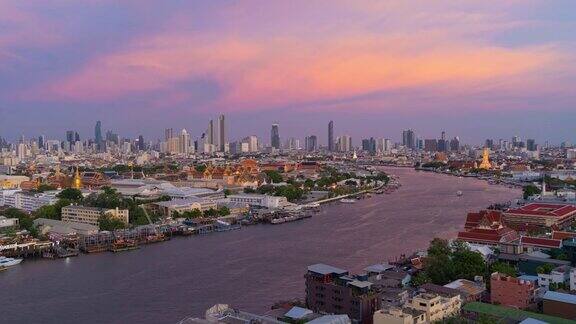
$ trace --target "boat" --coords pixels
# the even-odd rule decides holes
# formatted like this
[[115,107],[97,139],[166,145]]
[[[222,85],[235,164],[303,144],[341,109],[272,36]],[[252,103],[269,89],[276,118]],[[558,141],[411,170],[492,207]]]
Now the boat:
[[463,192],[461,191],[457,191],[456,195],[459,197],[461,197],[463,194]]
[[356,199],[341,199],[340,202],[345,203],[352,204],[350,203],[355,203],[356,201]]
[[5,256],[0,256],[0,267],[2,268],[6,268],[14,266],[20,264],[22,261],[22,259],[18,259],[3,257]]

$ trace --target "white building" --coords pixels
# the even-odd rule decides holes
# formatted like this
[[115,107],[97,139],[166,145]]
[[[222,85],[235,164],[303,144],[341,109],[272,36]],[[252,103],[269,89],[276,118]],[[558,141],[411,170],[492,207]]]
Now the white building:
[[571,267],[567,266],[560,266],[552,270],[549,274],[541,273],[538,274],[538,285],[544,288],[549,289],[550,284],[554,283],[555,284],[561,284],[569,282],[570,278],[570,273]]
[[285,197],[272,196],[259,194],[237,194],[228,196],[229,202],[244,203],[248,204],[252,206],[257,206],[269,208],[281,208],[290,204]]
[[576,268],[573,268],[570,272],[570,290],[572,291],[576,291]]
[[0,206],[6,206],[20,209],[24,210],[28,212],[32,212],[43,206],[52,204],[56,203],[59,199],[55,196],[61,191],[49,191],[41,193],[35,193],[25,192],[21,190],[2,190],[0,193]]

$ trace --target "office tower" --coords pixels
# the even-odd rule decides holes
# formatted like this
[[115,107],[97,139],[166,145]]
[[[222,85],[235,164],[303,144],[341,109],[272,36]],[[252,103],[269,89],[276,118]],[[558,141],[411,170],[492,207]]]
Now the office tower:
[[172,128],[168,128],[166,129],[165,130],[165,141],[168,142],[168,140],[174,137],[173,134],[173,130]]
[[408,129],[403,131],[403,137],[402,135],[403,141],[403,146],[404,146],[410,149],[416,149],[417,144],[416,139],[416,137],[414,132],[412,129]]
[[38,147],[42,149],[44,149],[46,144],[46,139],[44,135],[42,135],[38,137]]
[[491,139],[486,139],[485,143],[485,147],[491,149],[491,151],[494,147],[494,141]]
[[537,146],[534,139],[527,139],[526,144],[527,150],[530,151],[537,151]]
[[280,149],[280,142],[279,129],[279,125],[276,123],[272,125],[271,132],[271,144],[272,148],[279,149]]
[[27,148],[25,143],[20,143],[16,146],[17,156],[18,158],[22,160],[23,159],[26,157],[27,153]]
[[520,147],[521,140],[519,136],[514,136],[512,139],[512,143],[513,147]]
[[218,128],[219,136],[218,140],[219,150],[221,152],[226,152],[227,134],[225,122],[225,117],[223,114],[219,116],[218,123]]
[[243,143],[247,143],[248,145],[248,151],[251,152],[257,152],[258,150],[258,140],[257,136],[253,135],[246,137],[242,140]]
[[314,135],[310,135],[305,138],[305,147],[306,151],[311,152],[316,151],[317,149],[317,137]]
[[140,151],[144,151],[145,150],[145,146],[144,139],[142,135],[139,135],[138,140],[138,148]]
[[339,151],[344,152],[348,152],[352,150],[352,139],[351,137],[347,135],[344,135],[338,138],[338,147]]
[[424,142],[424,150],[428,152],[437,152],[438,150],[438,141],[435,139],[425,139]]
[[330,151],[330,152],[334,151],[334,143],[335,145],[334,138],[334,122],[332,121],[330,121],[328,125],[328,151]]
[[215,137],[216,137],[213,120],[210,120],[208,124],[208,127],[206,132],[205,141],[206,144],[214,145],[216,141]]
[[459,137],[455,136],[450,142],[450,150],[454,152],[459,152],[460,150],[460,142]]
[[95,127],[95,141],[98,152],[99,151],[103,150],[103,142],[101,126],[101,121],[97,121]]
[[183,129],[181,132],[179,142],[179,153],[187,154],[190,153],[190,136],[186,130],[187,129]]

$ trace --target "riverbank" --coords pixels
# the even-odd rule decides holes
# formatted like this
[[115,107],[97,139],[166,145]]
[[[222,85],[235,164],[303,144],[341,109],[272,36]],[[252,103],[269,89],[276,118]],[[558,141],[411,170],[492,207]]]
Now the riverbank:
[[[402,185],[393,195],[377,195],[355,204],[329,203],[311,218],[278,226],[255,225],[221,235],[200,235],[170,241],[125,253],[104,253],[52,261],[24,262],[17,268],[1,273],[0,290],[11,294],[0,294],[0,302],[3,306],[3,320],[7,323],[76,323],[80,322],[123,323],[134,321],[141,323],[173,323],[190,314],[199,314],[216,303],[225,302],[245,310],[258,313],[264,313],[273,302],[290,297],[301,298],[304,294],[303,275],[308,265],[322,262],[357,272],[366,266],[425,248],[434,236],[450,238],[461,228],[467,212],[481,209],[495,202],[503,202],[519,197],[520,191],[499,186],[489,186],[486,182],[467,178],[447,177],[433,173],[418,172],[407,168],[385,168],[389,173],[397,175]],[[461,198],[455,195],[457,189],[465,192]]]

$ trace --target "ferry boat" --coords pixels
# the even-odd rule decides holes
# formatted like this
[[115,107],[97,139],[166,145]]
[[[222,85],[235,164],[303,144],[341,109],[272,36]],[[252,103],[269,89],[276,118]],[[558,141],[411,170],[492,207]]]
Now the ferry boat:
[[341,199],[340,202],[349,204],[357,202],[356,201],[356,199]]
[[14,266],[20,264],[22,261],[22,259],[18,259],[3,257],[5,256],[0,256],[0,268],[6,268]]
[[461,191],[457,191],[456,195],[459,197],[463,196],[463,192]]

